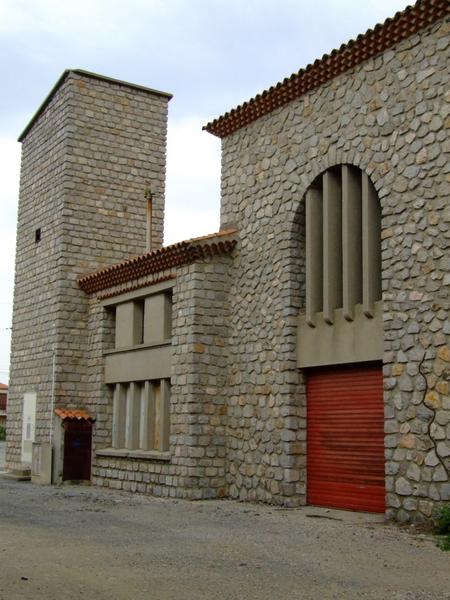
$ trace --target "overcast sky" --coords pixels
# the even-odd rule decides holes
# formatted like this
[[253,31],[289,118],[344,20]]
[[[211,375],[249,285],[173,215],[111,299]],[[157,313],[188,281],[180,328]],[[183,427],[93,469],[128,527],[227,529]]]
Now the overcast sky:
[[201,130],[202,125],[272,85],[405,7],[405,0],[60,0],[0,0],[0,156],[1,174],[0,197],[0,380],[7,383],[13,288],[14,255],[20,152],[20,144],[15,140],[65,68],[81,68],[175,94],[169,105],[169,128],[166,203],[165,244],[218,230],[219,223],[220,140]]

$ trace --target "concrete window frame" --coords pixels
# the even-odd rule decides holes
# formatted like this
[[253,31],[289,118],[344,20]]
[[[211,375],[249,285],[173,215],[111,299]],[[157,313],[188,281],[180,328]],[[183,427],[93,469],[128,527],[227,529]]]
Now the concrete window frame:
[[112,434],[111,447],[97,451],[97,455],[132,457],[145,459],[170,460],[169,442],[170,430],[170,387],[172,343],[172,296],[174,281],[167,281],[124,293],[102,301],[103,309],[115,312],[115,348],[104,351],[104,382],[113,389],[112,424]]
[[151,459],[170,460],[169,446],[170,426],[170,383],[168,379],[150,381],[119,383],[115,384],[113,392],[112,445],[108,448],[97,451],[97,455],[131,457],[145,459]]
[[306,209],[306,322],[311,327],[315,327],[318,313],[322,313],[324,321],[332,326],[336,309],[342,309],[346,321],[354,321],[355,307],[360,303],[367,318],[372,318],[374,314],[374,304],[381,299],[381,210],[376,191],[367,174],[355,166],[345,164],[329,168],[316,178],[306,193],[305,199]]
[[305,214],[304,222],[305,258],[305,308],[299,312],[297,332],[297,363],[300,368],[381,360],[383,355],[383,326],[381,250],[381,206],[375,188],[368,175],[358,167],[348,164],[340,164],[328,168],[318,175],[306,191],[304,198]]
[[155,286],[153,289],[144,288],[135,292],[127,293],[104,301],[103,306],[110,310],[115,310],[115,349],[119,350],[138,346],[160,344],[170,342],[172,331],[172,296],[173,282]]

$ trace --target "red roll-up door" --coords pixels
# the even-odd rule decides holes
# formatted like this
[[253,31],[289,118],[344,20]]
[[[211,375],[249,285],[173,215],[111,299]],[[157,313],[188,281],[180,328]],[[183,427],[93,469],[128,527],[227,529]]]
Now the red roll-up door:
[[367,364],[324,368],[307,372],[307,500],[309,504],[336,508],[376,512],[385,512],[384,457],[384,417],[381,364]]

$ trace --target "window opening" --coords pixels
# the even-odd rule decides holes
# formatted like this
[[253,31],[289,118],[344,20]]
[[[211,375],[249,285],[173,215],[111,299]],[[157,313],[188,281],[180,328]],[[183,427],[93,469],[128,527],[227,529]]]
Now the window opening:
[[307,191],[305,200],[306,210],[306,322],[311,327],[315,327],[319,312],[327,324],[333,325],[335,309],[342,309],[344,318],[349,321],[354,320],[354,309],[357,304],[362,304],[365,316],[370,318],[374,317],[374,303],[381,299],[381,210],[375,189],[368,176],[359,169],[348,164],[328,169],[318,177]]
[[115,385],[113,396],[113,425],[112,444],[113,448],[142,451],[169,451],[170,403],[170,383],[167,379],[149,381],[124,383]]

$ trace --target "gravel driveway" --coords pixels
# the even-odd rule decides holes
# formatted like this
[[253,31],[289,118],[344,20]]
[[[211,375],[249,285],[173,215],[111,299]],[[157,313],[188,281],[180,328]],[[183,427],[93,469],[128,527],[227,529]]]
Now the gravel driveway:
[[224,599],[229,600],[326,600],[331,599],[450,600],[450,554],[440,551],[429,538],[382,522],[377,516],[312,508],[286,510],[227,501],[192,502],[158,499],[87,487],[46,487],[0,480],[0,600],[54,599],[123,600],[135,599],[180,600]]

